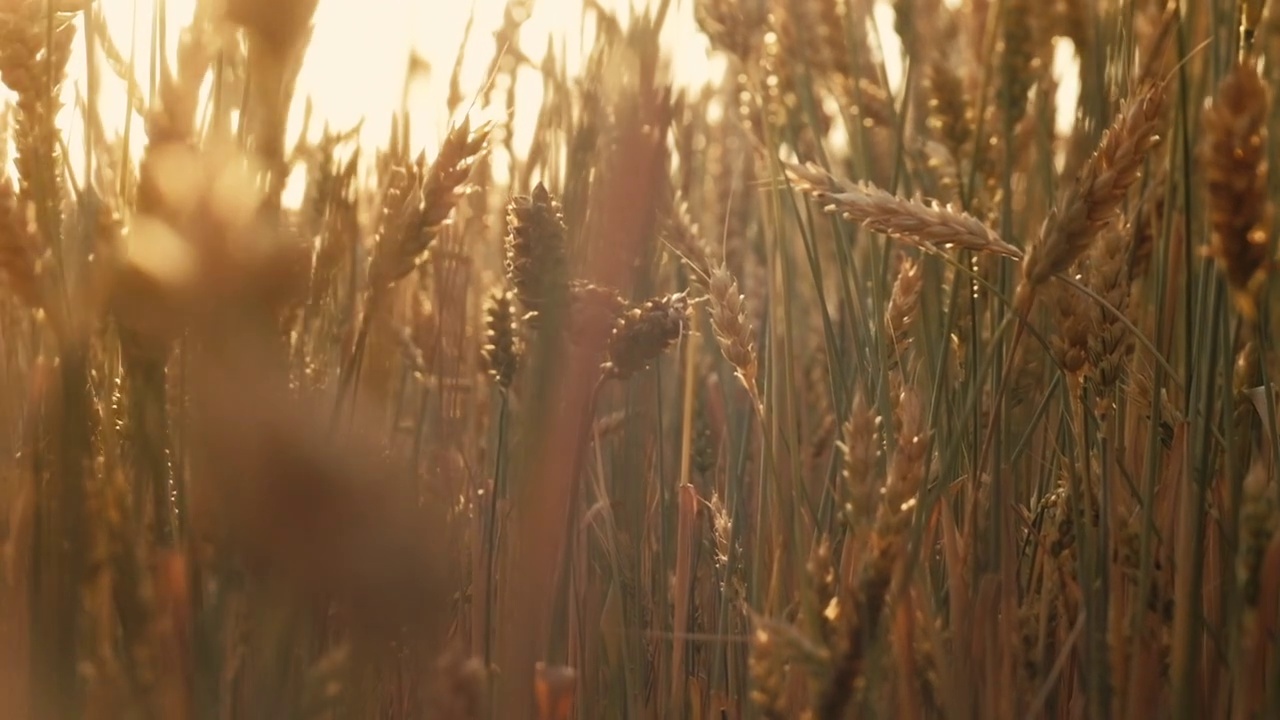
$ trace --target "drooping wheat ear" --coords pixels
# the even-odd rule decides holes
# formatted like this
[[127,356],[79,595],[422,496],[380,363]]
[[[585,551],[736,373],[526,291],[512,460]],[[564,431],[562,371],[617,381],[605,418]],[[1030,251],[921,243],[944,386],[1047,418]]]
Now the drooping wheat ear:
[[1105,300],[1109,308],[1099,306],[1090,298],[1092,328],[1088,335],[1088,350],[1089,364],[1087,375],[1093,385],[1098,403],[1098,415],[1104,415],[1112,404],[1112,392],[1123,371],[1132,341],[1128,328],[1117,315],[1127,313],[1131,287],[1130,250],[1133,233],[1130,228],[1113,226],[1103,233],[1103,237],[1089,254],[1086,275],[1087,286]]
[[1238,65],[1222,80],[1210,105],[1204,112],[1205,141],[1202,148],[1205,167],[1211,237],[1206,253],[1215,259],[1226,280],[1238,312],[1249,321],[1256,317],[1258,298],[1269,272],[1268,240],[1272,211],[1268,195],[1267,122],[1270,113],[1267,87],[1253,61]]
[[702,290],[706,290],[712,267],[706,241],[701,234],[698,224],[693,220],[688,204],[682,194],[677,191],[674,195],[670,217],[668,223],[668,241],[674,250],[691,270],[689,281],[691,285]]
[[603,368],[606,377],[623,380],[648,367],[681,337],[687,326],[688,321],[689,303],[684,292],[652,298],[631,308],[619,319],[614,328],[607,347],[607,358]]
[[552,306],[566,294],[568,272],[565,242],[566,231],[560,205],[540,182],[529,196],[517,196],[508,204],[508,232],[505,247],[505,266],[508,283],[525,309],[534,315],[529,322],[536,324],[542,313],[548,306]]
[[513,293],[498,287],[492,292],[485,310],[485,331],[484,344],[481,351],[486,370],[499,388],[506,390],[510,388],[519,366],[522,353]]
[[787,174],[798,187],[823,205],[826,212],[837,213],[874,231],[910,242],[925,251],[936,252],[952,248],[960,248],[1021,258],[1021,251],[1000,239],[997,233],[979,220],[965,213],[937,204],[904,199],[893,195],[868,183],[853,184],[836,178],[815,164],[786,163]]
[[758,361],[754,344],[754,331],[748,319],[745,298],[739,291],[737,282],[725,265],[721,264],[712,270],[708,287],[709,313],[714,334],[724,356],[735,369],[737,377],[751,396],[757,398],[756,381]]
[[889,303],[885,313],[885,331],[890,344],[891,362],[899,368],[909,352],[911,334],[917,322],[921,292],[923,284],[922,265],[912,258],[903,258],[893,288]]
[[1115,219],[1129,189],[1137,179],[1147,154],[1159,140],[1158,132],[1165,98],[1165,86],[1161,83],[1146,83],[1135,92],[1104,135],[1098,148],[1084,166],[1074,182],[1057,201],[1044,221],[1039,235],[1028,247],[1022,261],[1023,278],[1015,295],[1015,304],[1024,314],[1029,309],[1036,290],[1055,274],[1065,271],[1084,253],[1100,231]]
[[607,342],[619,320],[628,309],[627,303],[616,290],[589,282],[577,280],[570,282],[569,293],[569,313],[568,330],[571,341],[596,350]]
[[5,177],[0,176],[0,270],[15,295],[30,308],[38,308],[44,306],[40,289],[40,278],[36,235],[29,213],[24,209],[30,206],[20,199]]
[[369,284],[375,292],[381,292],[411,273],[418,265],[456,203],[459,189],[465,182],[476,159],[484,148],[489,132],[488,125],[471,132],[469,123],[465,120],[447,134],[436,158],[423,173],[421,187],[409,187],[401,199],[406,203],[404,223],[396,223],[396,231],[381,235],[373,251],[369,269]]

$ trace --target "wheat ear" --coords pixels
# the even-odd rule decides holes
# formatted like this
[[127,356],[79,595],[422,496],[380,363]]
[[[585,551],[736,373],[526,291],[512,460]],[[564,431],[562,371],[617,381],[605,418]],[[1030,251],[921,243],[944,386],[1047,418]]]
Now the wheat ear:
[[1003,241],[995,231],[973,216],[935,202],[928,203],[898,197],[866,182],[856,184],[836,178],[815,164],[786,163],[787,174],[797,187],[824,205],[826,212],[837,213],[874,231],[909,242],[930,253],[955,248],[994,253],[1017,258],[1023,255],[1019,249]]

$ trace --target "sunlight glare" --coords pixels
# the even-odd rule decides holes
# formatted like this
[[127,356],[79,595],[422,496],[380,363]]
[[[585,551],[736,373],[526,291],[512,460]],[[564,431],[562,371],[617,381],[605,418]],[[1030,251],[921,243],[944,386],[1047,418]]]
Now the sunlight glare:
[[[466,110],[485,85],[487,68],[496,50],[494,32],[502,23],[507,0],[473,0],[469,2],[436,2],[432,0],[319,0],[314,32],[298,82],[288,137],[293,138],[301,131],[302,109],[309,98],[313,111],[312,134],[327,124],[335,130],[353,128],[362,120],[360,139],[365,145],[385,142],[393,114],[406,101],[410,114],[413,145],[432,149],[454,119],[444,116],[449,81],[470,18],[475,15],[459,76]],[[538,0],[519,34],[520,50],[538,67],[550,46],[570,77],[578,73],[594,38],[592,23],[583,24],[583,0]],[[700,85],[714,78],[724,66],[709,59],[709,44],[693,22],[692,0],[675,0],[664,36],[668,46],[677,50],[673,75],[680,85]],[[115,42],[127,56],[136,32],[138,80],[145,85],[151,17],[157,0],[125,0],[101,4]],[[513,118],[516,147],[529,140],[542,92],[540,74],[524,69],[517,84],[516,108],[527,108],[530,115]],[[165,0],[170,59],[178,35],[190,19],[196,0]],[[107,132],[120,131],[127,108],[118,89],[105,77],[99,105],[107,117],[119,119]],[[629,7],[657,6],[655,1],[601,0],[601,6],[627,16]],[[420,75],[409,78],[410,58],[414,53],[424,61]],[[72,62],[72,76],[78,79],[85,64],[82,58]],[[493,119],[492,110],[476,107],[481,119]]]

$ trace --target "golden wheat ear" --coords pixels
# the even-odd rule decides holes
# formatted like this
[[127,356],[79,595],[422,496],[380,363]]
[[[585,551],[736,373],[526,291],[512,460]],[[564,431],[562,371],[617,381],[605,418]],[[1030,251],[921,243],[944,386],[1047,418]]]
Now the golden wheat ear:
[[651,365],[682,336],[688,325],[689,302],[684,292],[652,298],[631,308],[618,319],[607,346],[607,359],[603,366],[606,377],[624,380]]
[[540,182],[529,196],[517,196],[510,201],[507,212],[508,232],[505,244],[505,267],[508,286],[512,288],[521,305],[532,314],[529,322],[535,326],[544,309],[555,304],[568,290],[568,264],[565,226],[561,204]]
[[505,391],[510,388],[520,364],[523,350],[519,335],[518,324],[519,319],[515,310],[514,294],[502,288],[496,288],[491,294],[485,309],[485,330],[484,343],[481,353],[486,371],[498,387]]
[[1015,307],[1025,316],[1036,290],[1054,275],[1066,271],[1090,246],[1101,230],[1116,219],[1129,190],[1137,180],[1149,152],[1160,141],[1159,130],[1165,102],[1165,86],[1163,82],[1146,82],[1131,96],[1111,126],[1106,130],[1098,147],[1075,180],[1057,201],[1044,222],[1039,235],[1028,247],[1022,261],[1023,278],[1015,295]]
[[1215,95],[1203,114],[1204,140],[1202,147],[1211,234],[1209,243],[1202,252],[1207,256],[1214,258],[1226,281],[1238,314],[1250,321],[1256,318],[1258,300],[1271,268],[1269,241],[1272,208],[1268,195],[1269,164],[1267,159],[1269,102],[1268,89],[1254,62],[1237,64],[1220,82]]
[[1019,249],[1003,241],[995,231],[973,216],[946,206],[901,198],[865,182],[855,184],[835,177],[815,164],[785,163],[787,175],[797,187],[823,205],[826,212],[840,215],[873,231],[909,242],[928,252],[936,252],[957,248],[1021,258]]

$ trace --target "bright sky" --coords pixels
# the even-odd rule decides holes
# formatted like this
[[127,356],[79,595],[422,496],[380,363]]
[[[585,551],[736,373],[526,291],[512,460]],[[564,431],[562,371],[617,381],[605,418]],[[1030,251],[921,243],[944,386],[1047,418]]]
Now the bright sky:
[[[444,108],[448,79],[470,15],[476,14],[462,73],[463,93],[472,94],[484,84],[486,66],[496,50],[492,32],[500,25],[507,0],[320,0],[315,20],[315,31],[298,84],[298,103],[293,120],[299,121],[302,97],[311,97],[317,121],[327,120],[336,128],[352,127],[365,116],[364,138],[375,143],[386,139],[390,116],[400,103],[411,50],[428,61],[431,74],[412,88],[410,111],[414,118],[416,142],[432,147],[448,121],[437,108]],[[570,75],[580,66],[583,47],[591,47],[590,29],[582,31],[582,0],[534,0],[534,10],[519,35],[523,51],[537,61],[543,57],[549,38],[564,46]],[[692,0],[673,0],[673,18],[664,34],[669,48],[679,48],[678,72],[681,81],[692,84],[704,82],[720,71],[708,55],[709,44],[693,22]],[[139,58],[144,58],[154,0],[101,0],[116,41],[127,54],[136,17]],[[537,74],[530,70],[518,80],[517,108],[537,108],[542,86]],[[170,39],[174,39],[190,18],[195,0],[166,0]],[[628,5],[657,4],[646,0],[600,0],[601,6],[619,11],[625,19]],[[515,118],[517,147],[521,146],[520,130],[531,131],[531,123]],[[73,68],[83,67],[83,58],[72,60]],[[123,103],[117,115],[123,119]]]
[[[472,95],[483,85],[485,68],[495,52],[493,31],[500,25],[507,0],[319,0],[313,39],[300,78],[289,138],[297,137],[303,98],[312,99],[316,130],[326,121],[337,130],[352,127],[363,117],[363,141],[384,143],[393,111],[399,107],[411,50],[426,59],[431,73],[413,88],[410,97],[414,144],[432,151],[450,119],[443,115],[448,79],[470,15],[476,15],[462,72],[463,92]],[[591,29],[581,27],[583,0],[532,0],[533,11],[520,36],[522,48],[537,63],[551,39],[563,50],[571,75],[580,67],[583,49],[591,47]],[[693,21],[693,0],[673,0],[663,39],[672,57],[677,83],[696,85],[718,77],[725,65],[710,53],[708,43]],[[99,0],[118,46],[127,56],[136,36],[139,71],[144,79],[154,0]],[[516,116],[512,120],[517,148],[526,147],[541,94],[541,82],[537,73],[528,69],[517,80]],[[893,31],[893,12],[888,0],[877,0],[874,16],[886,54],[886,71],[896,92],[901,79],[900,46]],[[111,87],[109,72],[104,72],[104,92],[99,104],[109,128],[122,126],[126,113],[122,85]],[[189,20],[195,0],[166,0],[170,45]],[[656,6],[657,0],[597,0],[601,6],[619,11],[619,17],[628,17],[628,7]],[[73,79],[84,76],[83,42],[78,42],[70,65]],[[1061,78],[1074,60],[1069,48],[1057,48],[1055,63]],[[73,125],[69,133],[74,158],[79,129]],[[1074,98],[1064,97],[1059,108],[1074,108]]]

